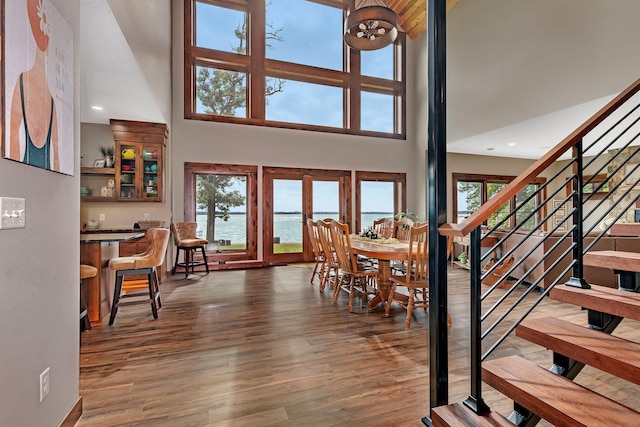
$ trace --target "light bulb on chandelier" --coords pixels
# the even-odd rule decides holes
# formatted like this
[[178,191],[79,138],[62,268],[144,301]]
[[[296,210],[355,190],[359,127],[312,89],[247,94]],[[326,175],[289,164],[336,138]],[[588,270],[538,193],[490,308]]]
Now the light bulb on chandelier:
[[397,16],[393,10],[385,6],[382,1],[376,0],[379,5],[371,5],[371,0],[369,0],[367,6],[357,8],[348,15],[344,27],[344,37],[345,43],[354,49],[363,50],[373,50],[382,48],[387,46],[395,41],[398,33],[397,28]]

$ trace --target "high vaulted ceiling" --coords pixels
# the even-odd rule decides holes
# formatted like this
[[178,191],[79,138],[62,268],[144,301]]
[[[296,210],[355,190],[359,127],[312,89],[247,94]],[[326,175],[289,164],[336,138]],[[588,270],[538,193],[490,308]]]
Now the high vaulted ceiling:
[[[385,0],[384,4],[395,11],[398,16],[398,22],[400,26],[407,34],[412,39],[414,39],[427,29],[426,0]],[[446,0],[446,9],[448,10],[456,4],[460,0]]]

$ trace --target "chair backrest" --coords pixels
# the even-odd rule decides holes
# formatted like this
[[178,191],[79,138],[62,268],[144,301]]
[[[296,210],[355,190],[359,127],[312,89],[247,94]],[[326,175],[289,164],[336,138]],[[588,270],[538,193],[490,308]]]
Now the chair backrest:
[[307,218],[307,226],[309,237],[314,255],[316,259],[322,258],[324,255],[322,251],[321,246],[317,223],[310,218]]
[[143,268],[161,266],[164,262],[164,260],[167,249],[170,236],[170,230],[165,228],[152,228],[147,230],[146,235],[147,239],[150,243],[148,250],[144,254],[134,257],[135,259],[134,268]]
[[399,240],[409,240],[410,234],[410,229],[413,224],[413,220],[406,218],[400,220],[395,220],[393,227],[393,237]]
[[173,234],[175,244],[178,245],[182,240],[187,239],[193,239],[197,238],[196,234],[197,228],[197,222],[180,222],[171,224],[171,230]]
[[413,283],[419,282],[426,283],[428,279],[428,260],[429,256],[428,249],[428,226],[425,222],[424,224],[411,226],[409,240],[409,250],[407,274],[406,281]]
[[332,240],[339,265],[343,272],[344,273],[355,273],[357,270],[357,261],[351,249],[351,247],[348,224],[333,220],[331,223],[331,230]]
[[392,237],[393,233],[393,218],[382,218],[377,220],[374,220],[373,224],[373,228],[376,232],[379,238],[388,238]]
[[324,219],[326,220],[320,220],[316,221],[318,233],[320,238],[320,243],[327,263],[330,268],[339,268],[338,260],[337,260],[333,243],[332,244],[331,225],[331,220]]

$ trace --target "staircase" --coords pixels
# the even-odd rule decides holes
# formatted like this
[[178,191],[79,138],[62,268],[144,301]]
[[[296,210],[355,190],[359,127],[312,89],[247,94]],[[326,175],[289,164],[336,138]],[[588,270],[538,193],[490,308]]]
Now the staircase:
[[[629,181],[640,164],[640,83],[639,79],[461,224],[445,224],[438,231],[448,238],[470,236],[471,266],[470,270],[471,320],[470,394],[466,400],[432,408],[430,423],[437,426],[534,426],[542,419],[556,426],[640,426],[640,404],[630,408],[574,381],[586,365],[640,386],[640,342],[629,341],[612,335],[622,320],[640,321],[640,253],[613,250],[595,251],[595,247],[613,224],[633,222],[632,214],[640,194],[640,178]],[[553,366],[543,367],[517,354],[498,358],[491,356],[512,334],[553,352]],[[549,298],[586,309],[583,325],[551,317],[533,318],[529,316],[544,299]],[[483,389],[490,387],[513,401],[513,411],[507,415],[492,411],[484,401]],[[618,289],[591,283],[585,270],[591,267],[611,269],[618,275]],[[547,182],[531,194],[520,193],[537,176],[548,176]],[[640,239],[640,224],[624,224],[625,232]],[[508,202],[512,212],[501,219],[498,211]],[[497,242],[483,255],[481,249],[488,240]],[[553,246],[542,243],[553,236],[557,241]],[[446,379],[447,371],[439,378],[431,378],[431,382]],[[509,262],[511,267],[496,270]],[[531,240],[541,241],[531,248]]]
[[[569,368],[555,365],[550,369],[545,369],[519,356],[509,356],[485,362],[482,367],[482,377],[484,382],[538,416],[556,425],[607,426],[640,426],[640,413],[581,386],[558,374]],[[516,329],[516,335],[546,348],[575,362],[591,366],[640,386],[640,343],[628,341],[589,327],[585,327],[551,317],[532,320],[525,320]],[[575,287],[560,285],[551,292],[552,298],[592,310],[601,310],[607,306],[607,313],[640,321],[640,294],[593,285],[587,293]],[[510,426],[516,425],[498,413],[477,414],[463,404],[458,403],[434,408],[432,412],[432,421],[435,426]]]

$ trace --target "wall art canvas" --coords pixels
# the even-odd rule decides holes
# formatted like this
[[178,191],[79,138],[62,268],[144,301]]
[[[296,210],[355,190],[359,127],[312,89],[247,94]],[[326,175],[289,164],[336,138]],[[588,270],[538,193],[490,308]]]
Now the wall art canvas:
[[2,154],[4,158],[69,175],[74,175],[73,40],[73,31],[49,0],[13,0],[4,2],[4,47],[3,54],[4,76],[3,87],[5,96],[4,103],[4,128]]

